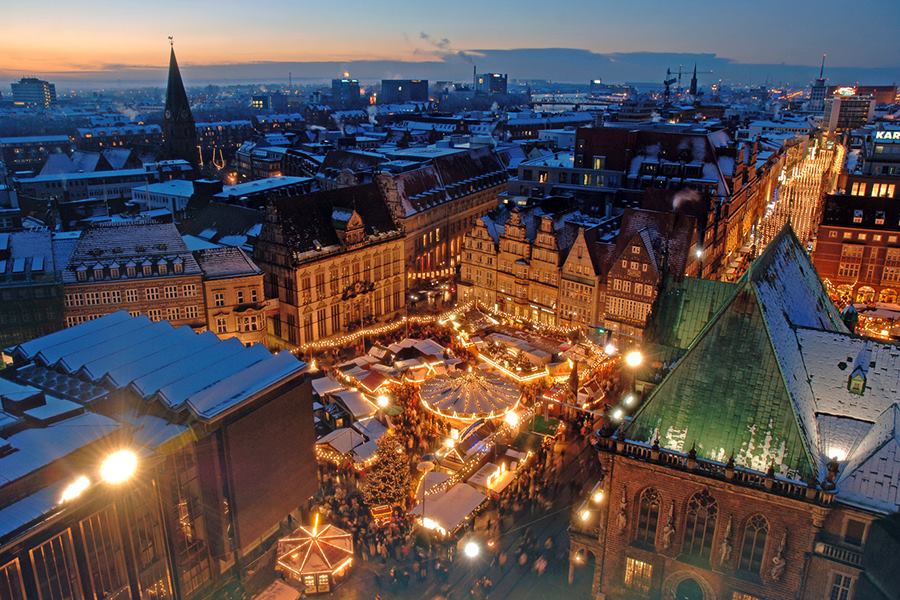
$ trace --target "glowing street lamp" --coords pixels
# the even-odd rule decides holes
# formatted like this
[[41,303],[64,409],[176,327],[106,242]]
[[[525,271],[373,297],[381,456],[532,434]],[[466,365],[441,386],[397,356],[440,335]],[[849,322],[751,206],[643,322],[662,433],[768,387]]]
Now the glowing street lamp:
[[604,353],[609,356],[613,356],[617,351],[617,350],[616,346],[612,343],[607,343],[604,348]]
[[604,496],[604,494],[603,490],[598,490],[593,493],[592,497],[592,501],[595,503],[599,504],[603,500]]
[[379,408],[383,409],[387,408],[390,403],[390,399],[386,395],[382,394],[376,398],[376,403]]
[[703,258],[704,251],[703,251],[702,247],[698,247],[695,251],[695,257],[699,260]]
[[587,509],[583,509],[580,513],[580,517],[582,521],[588,521],[591,515],[590,511]]
[[511,428],[515,428],[519,425],[520,419],[519,415],[514,411],[511,410],[505,413],[504,420]]
[[635,399],[635,398],[634,394],[628,393],[623,399],[623,404],[626,406],[630,406],[634,403]]
[[116,485],[124,483],[131,479],[136,471],[138,460],[137,456],[133,451],[126,449],[113,452],[105,458],[100,468],[101,479],[110,484]]
[[621,408],[617,408],[613,410],[612,415],[612,419],[616,421],[620,421],[623,418],[624,414]]
[[625,355],[625,362],[628,367],[632,368],[636,368],[640,366],[643,362],[644,358],[642,353],[638,350],[632,350]]
[[474,541],[468,541],[464,546],[463,551],[466,556],[471,559],[477,558],[480,553],[480,546]]

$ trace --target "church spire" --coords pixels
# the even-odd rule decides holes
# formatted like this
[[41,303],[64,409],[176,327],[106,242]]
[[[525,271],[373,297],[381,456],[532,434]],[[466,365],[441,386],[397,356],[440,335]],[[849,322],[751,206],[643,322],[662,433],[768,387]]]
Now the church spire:
[[198,162],[197,138],[194,120],[174,51],[173,39],[170,35],[170,55],[163,127],[163,132],[165,143],[164,154],[166,159],[184,159],[194,165]]
[[690,84],[690,89],[689,91],[692,96],[697,96],[698,89],[697,74],[697,66],[695,62],[693,69],[693,73]]

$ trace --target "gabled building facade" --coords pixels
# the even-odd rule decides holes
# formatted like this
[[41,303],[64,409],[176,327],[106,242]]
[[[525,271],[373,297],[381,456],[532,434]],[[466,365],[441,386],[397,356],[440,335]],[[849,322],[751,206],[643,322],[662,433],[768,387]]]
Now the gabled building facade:
[[255,261],[265,273],[266,298],[278,299],[278,313],[269,320],[268,331],[271,342],[278,346],[295,347],[345,333],[364,324],[391,319],[402,313],[405,307],[404,245],[401,229],[394,221],[376,184],[358,186],[318,192],[300,197],[277,198],[268,206],[261,233],[255,247]]

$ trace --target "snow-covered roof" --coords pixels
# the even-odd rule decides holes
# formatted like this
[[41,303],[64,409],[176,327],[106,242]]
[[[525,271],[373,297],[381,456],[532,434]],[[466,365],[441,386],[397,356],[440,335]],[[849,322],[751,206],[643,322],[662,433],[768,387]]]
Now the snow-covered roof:
[[55,376],[65,378],[77,374],[79,380],[87,385],[126,388],[146,399],[156,399],[166,408],[177,411],[188,410],[199,420],[211,421],[242,405],[262,391],[291,378],[304,368],[304,364],[290,353],[271,354],[260,344],[247,348],[234,338],[222,342],[212,333],[196,334],[186,327],[173,328],[167,321],[152,322],[145,317],[131,317],[123,310],[94,320],[14,347],[10,351],[16,357],[34,360],[36,366],[51,369]]

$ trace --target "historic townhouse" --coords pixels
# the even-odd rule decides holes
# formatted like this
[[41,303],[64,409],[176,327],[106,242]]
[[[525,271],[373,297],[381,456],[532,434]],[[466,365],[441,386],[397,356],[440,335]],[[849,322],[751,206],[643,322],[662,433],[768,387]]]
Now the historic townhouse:
[[262,272],[242,249],[233,247],[221,247],[197,250],[193,253],[204,275],[205,314],[209,329],[223,339],[234,337],[246,345],[265,342],[266,333],[265,300]]
[[604,475],[579,510],[571,528],[571,570],[594,569],[594,592],[604,598],[668,598],[748,600],[885,598],[867,586],[862,556],[875,520],[896,512],[899,504],[896,458],[900,452],[900,414],[895,387],[900,365],[893,346],[849,334],[826,294],[801,244],[790,229],[785,227],[737,284],[716,284],[730,289],[712,294],[706,286],[684,286],[669,307],[676,315],[659,315],[672,328],[700,332],[680,345],[687,349],[630,420],[596,442]]
[[480,220],[466,238],[459,283],[460,299],[472,298],[516,316],[548,324],[604,328],[629,341],[640,341],[652,305],[666,275],[681,277],[698,261],[689,254],[697,246],[696,220],[688,215],[627,208],[621,217],[602,219],[590,218],[579,212],[560,208],[559,203],[549,199],[539,207],[501,211],[496,218],[486,217]]
[[206,325],[203,294],[203,273],[173,224],[142,223],[121,225],[98,226],[83,231],[62,272],[65,324],[71,326],[123,309],[134,315],[146,315],[152,320],[166,319],[175,325],[187,325],[200,328]]
[[640,342],[657,295],[666,276],[682,277],[690,266],[698,261],[696,255],[692,256],[691,250],[697,249],[695,219],[688,215],[628,209],[623,216],[621,226],[614,248],[609,251],[605,280],[605,300],[599,310],[605,328],[617,338],[633,342]]
[[[175,325],[187,325],[197,330],[209,329],[224,339],[235,336],[244,344],[260,343],[265,340],[264,301],[261,271],[241,249],[222,247],[190,252],[174,224],[140,223],[96,227],[85,230],[77,240],[62,269],[65,326],[72,326],[120,310],[126,310],[133,316],[146,315],[153,321],[166,320]],[[63,240],[56,240],[57,254],[64,255]]]
[[255,260],[265,273],[266,296],[280,301],[277,314],[269,319],[268,330],[272,344],[291,347],[306,344],[350,331],[363,324],[396,318],[405,308],[404,246],[403,237],[375,183],[314,193],[301,197],[279,198],[268,206],[261,234],[255,248]]

